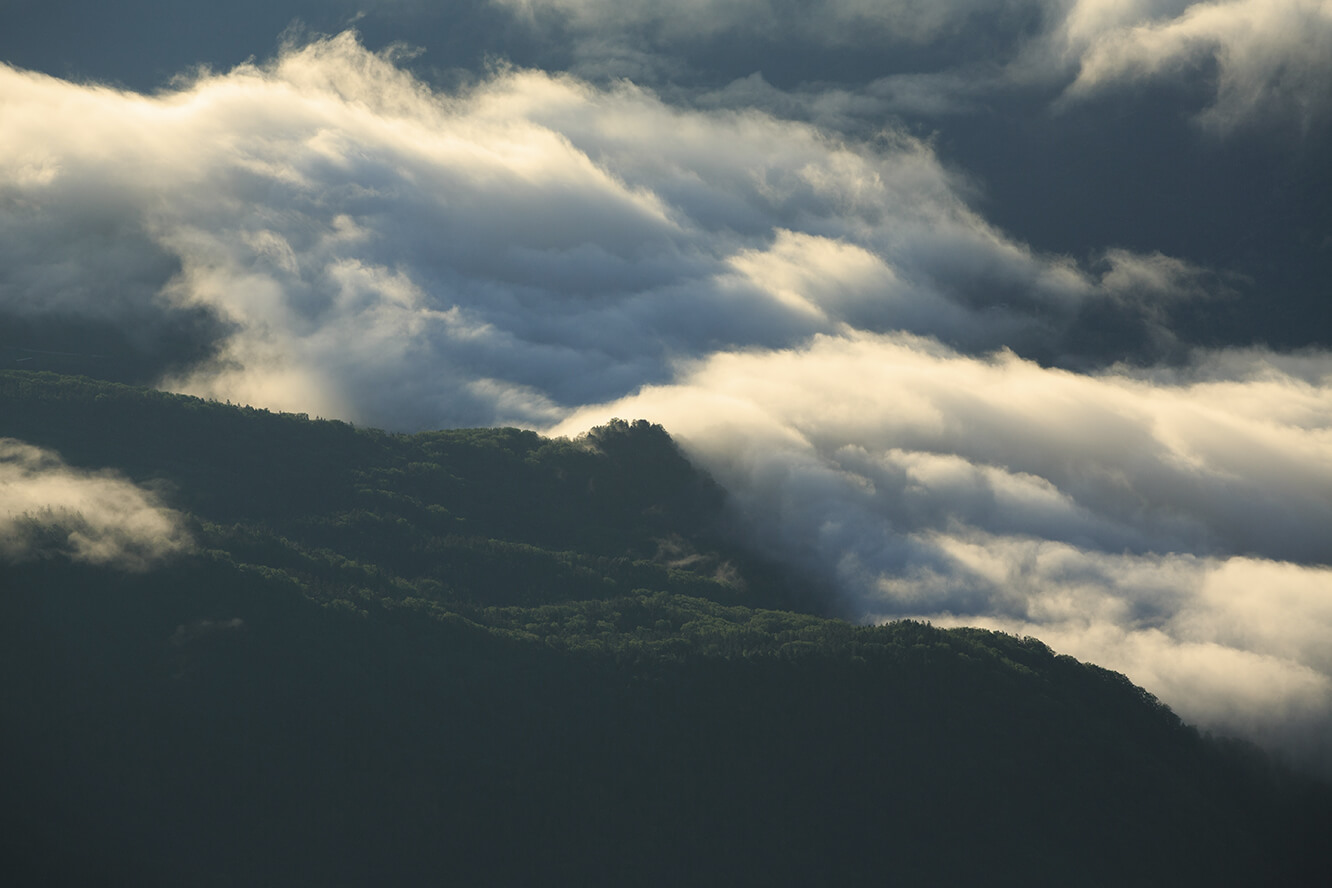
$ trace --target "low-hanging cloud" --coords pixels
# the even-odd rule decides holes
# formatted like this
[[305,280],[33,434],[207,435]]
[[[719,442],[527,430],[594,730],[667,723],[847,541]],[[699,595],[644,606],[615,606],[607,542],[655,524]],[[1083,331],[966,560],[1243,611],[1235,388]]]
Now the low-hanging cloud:
[[[1332,620],[1332,568],[1241,557],[1201,559],[1183,555],[1157,556],[1144,560],[1128,556],[1093,556],[1056,545],[1020,540],[1021,553],[1005,552],[1005,546],[986,539],[984,554],[976,547],[960,556],[1023,564],[1021,579],[1029,614],[931,614],[939,625],[979,625],[1020,635],[1036,635],[1056,649],[1123,672],[1164,699],[1186,720],[1234,735],[1245,736],[1328,773],[1332,757],[1329,729],[1332,706],[1332,670],[1329,666],[1326,639]],[[1078,581],[1090,575],[1096,582]]]
[[774,556],[794,561],[843,591],[846,612],[861,619],[926,618],[945,625],[980,625],[1040,637],[1058,649],[1124,671],[1195,722],[1279,746],[1323,768],[1332,767],[1332,751],[1318,741],[1332,724],[1332,665],[1324,641],[1332,629],[1332,445],[1332,356],[1312,354],[1283,359],[1254,350],[1201,355],[1188,370],[1149,374],[1112,369],[1092,375],[1042,367],[1006,352],[975,358],[908,334],[818,336],[802,349],[717,354],[689,365],[675,383],[577,412],[554,431],[568,433],[614,415],[650,415],[670,428],[730,492],[742,522]]
[[77,561],[135,570],[143,569],[162,559],[189,549],[192,544],[178,514],[164,507],[154,494],[115,474],[73,469],[52,452],[10,438],[0,438],[0,563],[63,555]]
[[923,141],[892,128],[855,140],[758,110],[679,108],[630,83],[599,88],[572,76],[501,67],[456,93],[433,89],[347,34],[285,49],[275,61],[192,78],[152,97],[0,68],[0,313],[27,318],[57,311],[131,326],[179,311],[212,317],[213,354],[160,380],[179,391],[399,428],[513,424],[573,434],[617,414],[661,421],[726,486],[753,541],[841,589],[843,610],[864,620],[912,616],[1013,628],[1124,670],[1191,718],[1297,749],[1298,727],[1328,724],[1331,666],[1311,639],[1331,628],[1326,607],[1332,496],[1332,361],[1326,354],[1276,355],[1260,349],[1200,353],[1175,338],[1176,307],[1227,296],[1223,277],[1175,257],[1110,248],[1086,261],[1036,251],[987,222],[974,207],[970,185]]

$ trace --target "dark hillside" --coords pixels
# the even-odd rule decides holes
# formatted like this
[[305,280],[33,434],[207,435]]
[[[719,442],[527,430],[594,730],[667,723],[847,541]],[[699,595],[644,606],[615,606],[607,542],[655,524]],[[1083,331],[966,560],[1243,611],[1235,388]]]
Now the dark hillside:
[[575,442],[550,440],[518,429],[471,429],[399,435],[298,415],[272,413],[83,378],[0,371],[0,434],[56,451],[69,465],[90,469],[114,468],[135,481],[164,491],[167,503],[194,516],[201,545],[243,553],[245,560],[283,568],[305,580],[358,585],[398,597],[409,586],[415,594],[477,604],[525,604],[616,595],[644,585],[761,606],[813,608],[817,600],[777,569],[741,552],[727,538],[721,489],[690,465],[661,426],[617,421]]
[[4,872],[12,884],[272,886],[447,885],[1326,885],[1332,793],[1247,749],[1204,739],[1123,676],[1055,654],[1037,640],[905,622],[870,628],[772,606],[794,600],[767,568],[725,539],[721,493],[682,459],[664,432],[645,423],[616,423],[579,442],[548,441],[515,429],[394,435],[75,379],[0,374],[0,433],[59,450],[70,464],[120,470],[187,512],[200,546],[142,573],[81,564],[48,547],[40,556],[0,564],[0,640]]

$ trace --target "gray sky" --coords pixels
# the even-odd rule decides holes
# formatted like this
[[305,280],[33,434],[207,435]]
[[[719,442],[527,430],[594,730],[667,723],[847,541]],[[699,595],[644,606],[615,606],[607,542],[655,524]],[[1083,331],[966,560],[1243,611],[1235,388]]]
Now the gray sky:
[[[953,0],[949,2],[532,0],[120,4],[19,2],[0,18],[0,358],[7,366],[52,367],[399,429],[511,423],[570,435],[615,415],[660,421],[726,486],[753,541],[839,588],[842,611],[866,620],[913,616],[1039,635],[1061,650],[1125,671],[1192,720],[1285,748],[1332,769],[1332,664],[1324,641],[1332,627],[1332,294],[1332,5],[1314,0]],[[25,468],[24,489],[43,490],[39,470]]]

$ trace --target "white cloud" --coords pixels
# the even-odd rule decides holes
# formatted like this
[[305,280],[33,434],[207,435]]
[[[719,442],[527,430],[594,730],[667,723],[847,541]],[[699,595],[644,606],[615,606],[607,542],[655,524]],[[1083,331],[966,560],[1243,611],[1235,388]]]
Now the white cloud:
[[803,349],[717,354],[688,365],[676,383],[646,389],[631,398],[578,411],[554,430],[567,433],[613,416],[649,416],[667,426],[733,495],[735,506],[757,541],[843,589],[848,610],[864,619],[925,618],[949,625],[981,625],[1040,637],[1057,649],[1125,672],[1193,721],[1279,746],[1328,767],[1332,750],[1310,747],[1332,724],[1332,664],[1324,641],[1332,631],[1332,551],[1324,529],[1332,525],[1332,356],[1285,359],[1304,379],[1257,354],[1208,356],[1168,381],[1108,371],[1094,376],[1046,369],[1007,353],[971,358],[907,334],[843,334],[819,336]]
[[[173,375],[171,386],[197,394],[397,426],[548,422],[557,408],[613,397],[671,376],[673,358],[723,347],[783,347],[838,329],[911,329],[971,350],[1007,345],[1058,359],[1091,304],[1104,305],[1139,324],[1156,324],[1156,309],[1123,297],[1123,268],[1172,261],[1117,253],[1101,278],[1058,256],[1041,256],[992,228],[966,204],[966,186],[920,141],[892,131],[869,143],[841,141],[812,126],[749,111],[685,111],[629,84],[602,91],[571,77],[506,70],[460,94],[438,94],[346,34],[287,51],[269,66],[248,65],[150,97],[0,68],[0,98],[6,118],[0,160],[5,169],[43,172],[7,178],[1,189],[0,309],[24,315],[76,313],[135,326],[164,308],[208,310],[230,326],[215,362]],[[1158,281],[1162,294],[1193,295],[1192,270],[1178,263]]]
[[801,349],[717,353],[690,365],[674,384],[648,388],[633,397],[572,415],[564,429],[612,415],[653,415],[692,444],[734,489],[773,490],[744,480],[775,461],[817,467],[845,486],[836,498],[882,514],[881,524],[904,530],[945,530],[955,522],[994,533],[1056,539],[1101,551],[1245,553],[1301,563],[1326,563],[1332,556],[1322,530],[1332,518],[1332,385],[1294,379],[1269,366],[1262,375],[1167,385],[1114,373],[1092,376],[1048,369],[1008,354],[973,358],[906,334],[847,333],[817,337]]
[[52,453],[10,438],[0,438],[0,560],[7,561],[62,555],[88,563],[138,569],[192,546],[177,514],[162,506],[153,494],[114,474],[73,470]]
[[[1165,700],[1186,720],[1224,733],[1245,736],[1327,772],[1332,765],[1332,747],[1327,740],[1332,723],[1332,665],[1327,654],[1326,636],[1332,625],[1332,569],[1248,558],[1200,559],[1184,556],[1158,556],[1145,560],[1128,556],[1093,556],[1061,547],[1026,543],[1046,550],[1025,562],[1029,569],[1021,579],[1028,613],[1023,617],[991,612],[928,614],[939,625],[979,625],[1020,635],[1036,635],[1057,650],[1123,672]],[[1096,583],[1081,586],[1070,582],[1070,573],[1097,577]],[[1003,560],[988,540],[984,556]]]

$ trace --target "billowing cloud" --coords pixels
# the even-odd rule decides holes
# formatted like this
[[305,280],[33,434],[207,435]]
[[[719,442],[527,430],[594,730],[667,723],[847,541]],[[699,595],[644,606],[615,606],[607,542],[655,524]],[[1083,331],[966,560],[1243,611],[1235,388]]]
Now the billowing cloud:
[[[1281,356],[1259,349],[1200,352],[1176,337],[1175,311],[1226,297],[1225,276],[1178,258],[1108,247],[1088,259],[1040,253],[988,223],[976,209],[969,180],[941,162],[930,143],[891,127],[854,139],[788,116],[743,108],[735,95],[767,89],[757,80],[689,108],[623,81],[603,88],[572,76],[502,67],[451,93],[409,75],[391,53],[370,53],[345,35],[285,50],[275,61],[197,77],[154,96],[71,83],[0,66],[0,314],[13,318],[94,317],[135,329],[151,318],[204,317],[212,356],[173,367],[161,381],[180,391],[400,428],[513,424],[573,434],[617,414],[662,422],[726,486],[751,540],[841,589],[843,610],[864,620],[909,616],[1013,628],[1122,669],[1192,718],[1296,747],[1294,726],[1328,725],[1331,666],[1312,640],[1325,631],[1332,493],[1332,359],[1320,352]],[[856,113],[850,93],[805,118]]]
[[612,416],[650,415],[670,428],[733,495],[733,504],[757,541],[842,590],[848,614],[862,619],[923,618],[950,625],[981,625],[1040,637],[1058,649],[1124,671],[1195,722],[1273,743],[1328,766],[1331,751],[1315,742],[1332,726],[1332,665],[1324,641],[1332,629],[1332,442],[1332,356],[1312,354],[1283,359],[1253,351],[1203,355],[1187,370],[1150,374],[1113,369],[1090,375],[1045,368],[1005,352],[974,358],[905,333],[818,336],[799,350],[718,353],[688,365],[678,382],[576,413],[554,431],[569,432]]
[[[689,442],[731,490],[752,490],[756,500],[743,506],[757,516],[802,516],[805,526],[781,519],[779,549],[825,549],[824,563],[836,563],[869,608],[880,599],[882,577],[938,568],[934,535],[975,530],[997,536],[1051,540],[1106,554],[1187,553],[1201,557],[1242,555],[1314,565],[1332,561],[1325,528],[1332,519],[1332,359],[1323,356],[1316,383],[1287,374],[1270,362],[1255,362],[1225,379],[1208,373],[1173,383],[1116,372],[1091,375],[1048,369],[1006,353],[970,358],[931,341],[903,334],[857,334],[818,337],[800,349],[717,353],[690,365],[675,384],[647,388],[630,398],[575,413],[564,428],[590,424],[611,413],[655,416]],[[870,539],[841,538],[867,526],[878,530]],[[940,610],[960,610],[966,603],[936,600]],[[876,520],[837,515],[843,507]],[[907,537],[929,533],[909,547]]]
[[77,470],[66,465],[56,454],[10,438],[0,438],[0,562],[60,555],[88,563],[140,570],[163,558],[188,549],[192,543],[177,514],[164,507],[154,494],[114,474]]
[[[755,112],[679,110],[633,85],[600,91],[572,77],[504,70],[460,95],[436,93],[346,34],[286,52],[270,66],[246,66],[152,97],[0,68],[5,130],[0,136],[0,224],[7,233],[0,273],[0,311],[22,317],[75,313],[141,327],[143,317],[193,311],[214,317],[215,361],[174,375],[173,386],[189,392],[398,426],[549,422],[565,407],[613,397],[670,377],[673,358],[723,347],[783,347],[838,329],[910,329],[973,351],[1005,346],[1050,362],[1097,364],[1135,351],[1156,358],[1175,347],[1162,321],[1173,301],[1207,291],[1206,274],[1181,262],[1114,251],[1092,268],[1036,253],[990,226],[968,206],[966,183],[943,166],[925,142],[888,130],[872,142],[843,142],[814,127]],[[1117,342],[1097,341],[1107,312],[1116,319]]]

